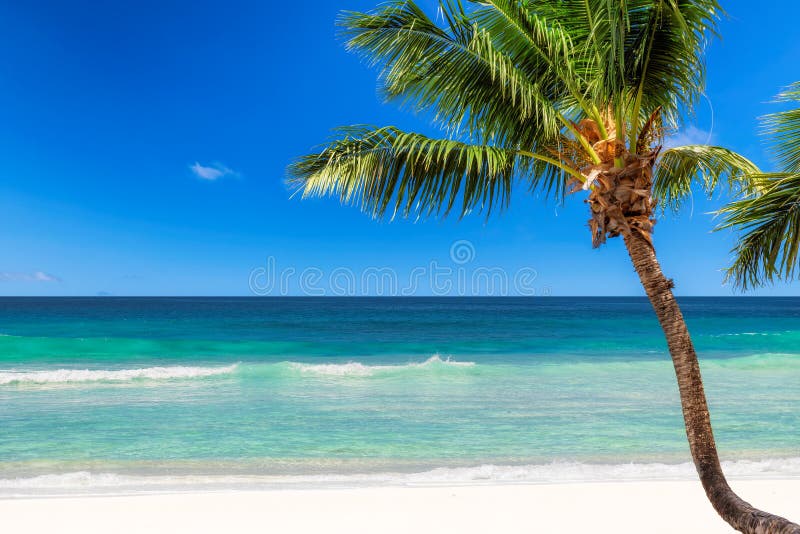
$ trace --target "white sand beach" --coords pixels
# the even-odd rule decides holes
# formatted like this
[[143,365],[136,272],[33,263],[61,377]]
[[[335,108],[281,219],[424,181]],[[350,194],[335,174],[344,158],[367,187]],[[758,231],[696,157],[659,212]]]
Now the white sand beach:
[[[218,533],[222,532],[329,533],[559,533],[598,532],[631,533],[724,533],[732,531],[715,513],[706,500],[699,483],[690,481],[654,481],[648,482],[594,483],[543,485],[490,485],[301,490],[285,490],[26,499],[8,499],[0,501],[0,515],[5,532],[46,533]],[[800,480],[736,480],[732,485],[746,500],[776,513],[800,519]]]

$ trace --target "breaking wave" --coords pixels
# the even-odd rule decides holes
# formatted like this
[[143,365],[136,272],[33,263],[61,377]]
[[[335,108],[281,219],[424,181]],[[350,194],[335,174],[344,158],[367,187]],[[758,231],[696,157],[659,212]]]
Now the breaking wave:
[[136,380],[155,380],[186,379],[219,375],[232,373],[237,368],[237,364],[221,367],[208,367],[176,366],[113,370],[65,369],[33,371],[0,371],[0,385],[49,384],[54,384],[84,382],[124,382]]
[[462,362],[454,361],[449,358],[442,359],[438,354],[432,356],[423,362],[411,363],[403,365],[367,365],[357,362],[352,362],[337,364],[311,364],[290,362],[289,367],[304,374],[327,376],[350,376],[363,377],[396,372],[444,369],[451,368],[464,368],[476,366],[474,362]]

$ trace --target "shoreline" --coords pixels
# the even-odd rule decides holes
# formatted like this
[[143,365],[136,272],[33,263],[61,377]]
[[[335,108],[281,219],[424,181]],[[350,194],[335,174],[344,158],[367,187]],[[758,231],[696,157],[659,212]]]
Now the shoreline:
[[[624,484],[659,482],[689,482],[698,480],[693,462],[641,462],[597,463],[556,461],[539,464],[484,464],[439,466],[420,469],[393,469],[385,462],[380,470],[355,470],[366,465],[349,465],[353,472],[329,470],[333,465],[328,465],[321,471],[301,473],[234,470],[235,464],[217,465],[211,471],[208,466],[193,465],[194,471],[184,464],[166,465],[162,464],[140,465],[134,470],[132,465],[88,465],[58,472],[25,473],[25,469],[18,465],[16,469],[0,470],[0,499],[132,496],[154,494],[191,494],[195,493],[324,490],[353,490],[377,488],[418,488],[491,486],[530,486],[609,483]],[[800,481],[800,456],[723,461],[723,469],[730,481]]]
[[[143,532],[295,532],[447,532],[460,533],[572,532],[661,533],[675,532],[720,533],[733,532],[716,514],[708,502],[698,481],[661,481],[597,482],[550,484],[507,484],[411,487],[380,487],[337,489],[245,490],[115,496],[97,496],[0,499],[0,512],[9,531],[103,533],[112,531],[124,534]],[[800,479],[734,480],[731,486],[754,505],[797,520],[800,512],[796,497],[800,492]]]

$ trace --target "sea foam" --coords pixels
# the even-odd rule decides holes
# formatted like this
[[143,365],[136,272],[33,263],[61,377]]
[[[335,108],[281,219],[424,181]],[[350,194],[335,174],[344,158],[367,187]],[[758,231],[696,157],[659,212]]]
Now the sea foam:
[[221,367],[209,367],[175,366],[112,370],[66,369],[31,371],[0,371],[0,385],[19,384],[52,384],[82,382],[122,382],[136,380],[157,380],[182,379],[204,377],[231,373],[236,369],[237,364]]
[[[123,494],[154,491],[173,492],[212,491],[222,489],[236,489],[245,490],[334,487],[481,485],[504,484],[543,484],[680,480],[695,480],[697,475],[693,463],[666,464],[661,463],[592,464],[573,462],[554,462],[549,464],[527,465],[498,465],[488,464],[469,467],[442,467],[419,472],[381,472],[354,474],[262,475],[143,475],[82,471],[26,477],[0,479],[0,495],[12,496],[88,494]],[[731,479],[791,479],[800,477],[800,458],[724,461],[723,468]]]
[[312,364],[289,362],[291,368],[304,374],[327,376],[347,376],[364,377],[400,371],[427,370],[433,369],[474,367],[475,362],[460,362],[452,360],[449,357],[442,359],[440,355],[435,354],[423,362],[414,362],[403,365],[367,365],[357,362],[352,362],[337,364]]

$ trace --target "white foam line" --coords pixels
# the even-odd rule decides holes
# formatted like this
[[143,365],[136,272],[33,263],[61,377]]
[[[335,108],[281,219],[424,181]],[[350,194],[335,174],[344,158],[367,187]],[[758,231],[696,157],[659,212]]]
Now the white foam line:
[[[417,473],[385,473],[306,475],[176,475],[172,476],[152,475],[127,475],[111,473],[93,473],[86,471],[43,475],[26,478],[0,479],[0,494],[39,494],[119,491],[123,492],[156,490],[185,491],[204,490],[222,487],[246,489],[275,488],[297,486],[311,487],[342,486],[346,487],[383,485],[398,486],[481,484],[537,484],[669,480],[694,480],[697,475],[692,463],[673,464],[653,463],[595,464],[556,462],[550,464],[513,466],[503,465],[483,465],[472,467],[444,467]],[[800,457],[781,459],[723,461],[723,468],[730,477],[736,479],[777,479],[800,478]]]
[[0,385],[17,384],[43,384],[106,381],[127,381],[139,379],[164,380],[169,379],[181,379],[212,376],[234,372],[237,364],[223,367],[200,367],[182,366],[154,367],[134,369],[108,370],[92,370],[62,369],[47,371],[0,371]]
[[449,358],[442,359],[438,354],[432,356],[423,362],[418,362],[401,365],[367,365],[357,362],[350,362],[342,364],[309,364],[290,362],[291,367],[303,373],[330,376],[370,376],[376,373],[409,369],[423,369],[437,366],[470,367],[474,366],[475,362],[460,362],[454,361]]

